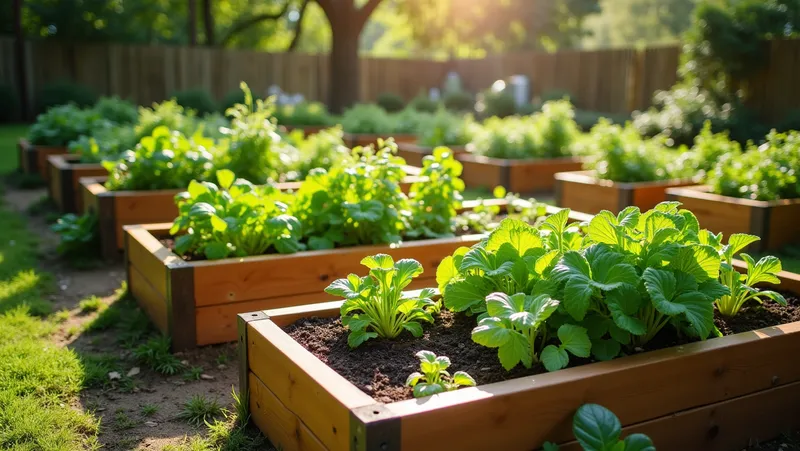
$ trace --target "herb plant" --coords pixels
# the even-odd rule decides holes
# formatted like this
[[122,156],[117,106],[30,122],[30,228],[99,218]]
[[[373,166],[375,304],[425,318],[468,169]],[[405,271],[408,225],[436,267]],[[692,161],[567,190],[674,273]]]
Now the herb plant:
[[404,293],[403,291],[423,270],[422,265],[414,259],[403,259],[395,263],[389,255],[379,254],[364,258],[360,263],[369,269],[369,275],[362,277],[352,274],[345,278],[336,280],[324,290],[328,293],[345,298],[341,311],[342,324],[350,330],[347,341],[350,347],[355,348],[367,340],[378,337],[393,339],[406,329],[416,337],[422,336],[423,332],[421,322],[433,323],[432,313],[438,310],[438,304],[432,300],[435,290],[425,289],[418,292]]
[[733,267],[732,263],[734,256],[747,246],[759,240],[756,236],[745,234],[732,234],[728,240],[728,244],[722,248],[720,253],[723,259],[723,263],[720,269],[720,280],[728,289],[730,293],[719,298],[715,304],[721,314],[729,317],[737,315],[743,305],[748,301],[753,300],[760,303],[766,299],[770,299],[784,306],[787,305],[785,298],[779,293],[769,290],[760,290],[754,287],[760,283],[780,284],[777,275],[782,269],[780,260],[773,256],[764,256],[757,262],[749,255],[745,253],[738,254],[747,264],[747,270],[746,274],[741,274]]
[[[573,432],[577,441],[585,451],[655,451],[656,449],[650,438],[643,434],[638,433],[627,436],[624,440],[620,440],[622,426],[618,418],[609,410],[602,406],[595,404],[584,404],[577,411],[573,419]],[[547,441],[543,446],[544,451],[557,451],[560,447]]]
[[413,387],[413,394],[416,398],[428,396],[443,392],[455,390],[462,386],[475,386],[476,382],[470,375],[462,371],[457,371],[451,376],[447,369],[451,366],[450,358],[443,356],[437,356],[431,351],[422,350],[415,355],[420,361],[420,372],[415,372],[409,375],[406,382],[406,385]]
[[294,105],[281,105],[277,106],[274,114],[277,123],[281,125],[298,126],[325,126],[332,125],[332,121],[328,112],[325,106],[318,102],[302,102]]
[[89,134],[93,127],[102,122],[106,122],[98,113],[91,109],[83,110],[71,104],[51,108],[45,113],[39,115],[29,131],[28,140],[34,145],[66,147],[72,141],[77,139],[82,135]]
[[138,113],[137,108],[132,102],[121,99],[116,96],[111,97],[103,97],[99,99],[93,108],[96,113],[101,117],[113,123],[121,125],[128,125],[135,124],[138,119]]
[[358,104],[345,111],[341,120],[341,124],[343,129],[346,133],[386,135],[394,132],[394,120],[392,116],[379,106],[374,104]]
[[439,109],[434,115],[425,121],[420,123],[417,134],[417,141],[420,146],[430,147],[445,146],[465,146],[472,140],[472,136],[477,126],[471,116],[467,115],[454,114],[443,109]]
[[313,169],[318,168],[329,169],[348,160],[350,156],[350,149],[345,146],[343,139],[343,133],[340,127],[324,129],[316,133],[305,136],[301,130],[295,130],[288,136],[288,140],[298,151],[298,161],[293,167],[292,172],[287,173],[287,179],[304,180]]
[[151,136],[157,127],[165,127],[169,130],[178,131],[186,135],[191,135],[196,131],[197,125],[197,120],[194,112],[190,110],[185,111],[174,99],[159,103],[153,104],[151,108],[140,107],[139,112],[139,118],[135,128],[135,132],[136,142],[147,136]]
[[136,145],[135,136],[135,131],[131,126],[125,125],[117,125],[109,123],[98,124],[91,132],[91,135],[83,135],[69,144],[68,151],[71,153],[80,155],[80,159],[82,163],[99,163],[106,159],[116,159],[124,151],[132,148]]
[[451,236],[453,232],[453,222],[460,204],[461,197],[460,193],[464,188],[464,183],[459,177],[462,171],[462,164],[456,161],[448,148],[440,147],[434,149],[433,155],[423,157],[423,167],[420,175],[426,180],[412,184],[409,195],[410,210],[414,228],[406,232],[407,236],[415,237],[422,236],[431,238]]
[[60,242],[57,248],[58,253],[63,256],[70,259],[78,259],[97,256],[96,253],[99,246],[98,220],[96,215],[92,214],[83,215],[79,216],[74,214],[66,214],[57,220],[57,222],[52,226],[52,230],[58,234],[60,238]]
[[269,249],[281,253],[293,253],[306,248],[301,242],[301,227],[297,219],[287,214],[286,195],[271,187],[254,186],[246,180],[236,179],[232,171],[220,170],[216,174],[219,185],[208,182],[191,181],[187,191],[175,196],[180,211],[170,231],[173,236],[179,234],[175,241],[175,251],[181,255],[201,255],[210,260],[226,258],[231,256],[240,257],[265,254]]

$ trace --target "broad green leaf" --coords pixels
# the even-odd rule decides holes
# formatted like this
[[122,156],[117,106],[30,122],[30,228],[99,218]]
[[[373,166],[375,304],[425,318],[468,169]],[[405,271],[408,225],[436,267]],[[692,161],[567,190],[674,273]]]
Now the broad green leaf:
[[697,291],[699,286],[697,281],[692,275],[679,271],[673,272],[673,274],[675,276],[676,282],[675,292],[678,294],[685,292],[692,291]]
[[630,229],[635,228],[638,224],[640,216],[640,208],[633,206],[628,206],[619,213],[618,212],[617,218],[618,224],[622,227]]
[[715,301],[731,293],[729,288],[722,284],[717,280],[708,280],[698,285],[698,290],[710,300]]
[[511,276],[512,274],[515,263],[509,261],[502,264],[495,269],[485,272],[487,277],[500,277]]
[[498,356],[502,366],[508,371],[517,365],[521,361],[526,368],[530,368],[532,364],[533,352],[526,338],[516,332],[511,332],[507,341],[498,348]]
[[653,443],[651,439],[647,436],[638,432],[637,434],[632,434],[625,438],[623,442],[625,446],[623,451],[656,451],[656,448]]
[[215,232],[223,232],[228,229],[228,225],[226,221],[216,215],[211,215],[210,218],[212,227]]
[[553,278],[558,282],[562,282],[570,278],[577,276],[582,276],[588,279],[592,278],[591,268],[587,259],[577,251],[569,251],[564,254],[551,273]]
[[598,360],[604,361],[613,359],[620,353],[621,347],[620,343],[610,339],[596,339],[592,341],[592,355]]
[[[651,298],[655,307],[659,308],[659,305],[666,305],[676,295],[676,277],[669,271],[650,268],[647,268],[642,275],[646,289]],[[660,312],[670,315],[676,314],[680,312],[672,313],[659,309]]]
[[420,361],[435,362],[437,357],[433,352],[425,350],[418,351],[415,355]]
[[394,269],[394,262],[391,256],[384,254],[378,254],[373,256],[367,256],[361,260],[360,264],[365,266],[370,269],[374,269],[378,268],[385,269]]
[[436,281],[440,292],[444,292],[447,284],[459,275],[459,271],[454,262],[454,258],[451,256],[447,256],[442,260],[437,268],[436,275]]
[[548,371],[557,371],[567,366],[569,362],[569,357],[566,350],[552,345],[548,345],[543,350],[540,358],[542,363]]
[[566,230],[569,217],[570,209],[565,208],[558,211],[558,212],[547,217],[545,221],[540,226],[551,230],[554,234],[561,235]]
[[377,333],[373,332],[365,332],[363,329],[358,331],[352,331],[348,336],[348,343],[349,347],[353,348],[357,347],[364,342],[372,338],[377,338]]
[[[619,343],[623,345],[628,345],[631,340],[631,334],[626,329],[619,327],[615,322],[610,325],[609,329],[609,333],[612,339]],[[628,318],[635,320],[635,318]],[[641,326],[644,326],[643,322]],[[646,331],[644,327],[642,328]],[[635,323],[635,321],[632,322]]]
[[201,195],[209,192],[209,189],[204,185],[194,180],[192,180],[189,185],[187,190],[192,199],[197,199]]
[[765,296],[783,306],[787,306],[787,302],[784,296],[780,293],[769,290],[764,290],[759,292],[759,296]]
[[607,304],[610,310],[616,310],[626,315],[633,315],[638,312],[640,308],[644,305],[644,301],[638,289],[631,285],[626,284],[616,289],[610,291],[605,294]]
[[349,330],[354,331],[365,331],[370,324],[370,320],[368,316],[364,315],[357,314],[357,315],[348,316],[342,318],[343,325],[345,325]]
[[635,268],[631,265],[622,263],[610,267],[605,271],[601,271],[595,274],[595,278],[594,285],[602,290],[607,291],[615,289],[625,285],[634,286],[638,284],[639,278]]
[[409,299],[401,303],[397,308],[397,312],[407,315],[411,313],[414,309],[418,308],[419,300],[415,298]]
[[519,335],[512,331],[505,328],[501,320],[497,318],[485,318],[480,321],[478,326],[472,330],[472,340],[481,345],[492,348],[500,347],[510,341],[513,334]]
[[728,261],[732,260],[734,256],[744,249],[747,246],[760,240],[758,236],[741,233],[734,233],[728,239],[728,243],[724,248],[723,253]]
[[567,312],[576,320],[581,321],[587,313],[594,290],[589,280],[581,277],[576,277],[568,280],[564,290],[564,298],[563,305]]
[[397,269],[397,273],[395,277],[395,286],[397,290],[401,290],[408,286],[412,281],[413,278],[418,276],[423,273],[423,267],[419,262],[413,259],[402,259],[395,263],[395,268]]
[[536,328],[545,322],[557,309],[559,304],[559,300],[552,299],[548,294],[541,294],[536,296],[526,296],[525,299],[526,305],[525,310],[526,310],[533,315],[533,327]]
[[420,380],[423,376],[421,373],[417,372],[412,372],[408,377],[406,381],[406,385],[412,387],[416,385]]
[[[496,265],[498,265],[507,262],[513,262],[521,260],[522,256],[518,252],[516,248],[510,243],[503,243],[495,253]],[[544,249],[541,250],[544,252]]]
[[502,318],[508,318],[514,313],[522,311],[524,307],[524,301],[525,295],[521,293],[510,296],[501,292],[495,292],[487,296],[485,300],[487,312],[490,316]]
[[452,381],[456,384],[460,386],[476,386],[476,381],[470,375],[462,371],[458,371],[454,373]]
[[598,314],[588,314],[581,323],[582,326],[586,327],[588,336],[592,339],[598,339],[605,335],[608,331],[610,321],[605,317]]
[[543,451],[559,451],[559,446],[551,442],[545,442],[543,445]]
[[413,391],[415,398],[430,396],[440,393],[444,392],[445,388],[440,384],[435,384],[419,383],[414,387]]
[[699,245],[683,246],[681,247],[672,263],[671,267],[676,270],[684,272],[693,276],[700,282],[710,279],[717,279],[719,276],[719,271],[721,260],[718,252],[712,246]]
[[588,236],[593,242],[611,245],[618,245],[618,240],[616,228],[617,219],[614,215],[607,211],[602,211],[591,220],[588,229]]
[[673,217],[661,212],[655,211],[649,214],[645,222],[645,239],[649,241],[655,241],[657,234],[660,230],[669,229],[678,230],[679,226]]
[[217,180],[221,189],[228,190],[232,186],[235,180],[235,175],[232,171],[225,169],[217,170],[216,174]]
[[486,243],[486,250],[490,252],[497,251],[503,243],[509,243],[516,249],[519,255],[525,256],[528,251],[542,247],[542,241],[536,229],[524,222],[516,219],[506,218],[500,224],[488,237]]
[[574,355],[580,357],[589,358],[591,347],[591,342],[585,328],[576,325],[564,324],[558,329],[557,334],[563,348],[567,350]]
[[619,441],[621,430],[621,424],[619,420],[611,411],[597,404],[585,404],[579,408],[573,420],[573,432],[577,441],[581,444],[584,450],[589,451],[606,451]]
[[231,250],[228,243],[222,242],[212,242],[207,244],[204,248],[204,254],[208,260],[216,260],[225,258],[229,256],[231,252]]
[[482,305],[485,301],[485,297],[491,292],[492,288],[486,279],[480,276],[468,276],[463,280],[452,282],[447,286],[443,296],[445,306],[449,309],[459,312],[467,310],[477,305]]
[[706,296],[699,292],[689,292],[680,295],[673,300],[673,304],[682,306],[683,312],[693,328],[702,339],[707,338],[714,326],[713,317],[714,308],[713,304]]
[[494,255],[490,254],[484,249],[480,247],[476,247],[469,251],[464,257],[461,263],[460,272],[464,273],[470,270],[478,269],[487,272],[497,268],[494,261]]
[[329,294],[342,297],[346,299],[351,299],[359,296],[359,289],[361,285],[360,278],[354,274],[350,274],[347,278],[338,279],[331,283],[324,291]]
[[543,255],[537,259],[535,263],[534,270],[536,274],[543,275],[547,269],[556,264],[559,254],[558,250],[552,250]]
[[[749,261],[748,264],[747,285],[752,286],[761,283],[780,284],[780,280],[776,275],[783,270],[780,260],[773,256],[764,256],[755,265],[751,265]],[[743,256],[747,254],[742,254]]]

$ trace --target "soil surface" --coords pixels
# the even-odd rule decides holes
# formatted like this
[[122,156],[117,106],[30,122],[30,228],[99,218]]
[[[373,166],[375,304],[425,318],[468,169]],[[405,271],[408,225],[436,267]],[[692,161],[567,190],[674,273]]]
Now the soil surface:
[[[408,375],[419,370],[419,361],[414,355],[421,350],[429,350],[440,356],[448,356],[451,361],[450,373],[465,371],[481,385],[545,372],[543,367],[536,365],[529,370],[519,365],[508,373],[500,364],[496,350],[478,345],[471,340],[471,332],[476,324],[476,318],[443,310],[432,325],[424,325],[425,335],[418,339],[405,332],[397,340],[371,339],[355,349],[350,349],[347,343],[348,332],[338,318],[313,318],[301,320],[285,328],[288,334],[316,356],[377,401],[387,403],[412,398],[412,390],[404,384]],[[715,322],[722,333],[728,335],[792,322],[800,320],[800,297],[785,293],[789,306],[783,307],[771,301],[761,305],[754,302],[744,307],[735,318],[723,318],[718,313]],[[677,339],[672,329],[666,328],[644,349],[637,348],[638,352],[664,348],[693,341],[685,338]],[[592,359],[578,359],[570,357],[570,367],[592,362]]]

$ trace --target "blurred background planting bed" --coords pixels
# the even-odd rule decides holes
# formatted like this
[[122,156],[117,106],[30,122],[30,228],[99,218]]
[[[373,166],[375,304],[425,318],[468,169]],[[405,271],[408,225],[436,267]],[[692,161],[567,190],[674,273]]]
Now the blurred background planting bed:
[[[202,261],[185,261],[159,241],[169,236],[170,223],[131,225],[125,227],[125,262],[130,291],[160,330],[172,336],[173,347],[177,350],[236,340],[235,316],[239,313],[261,309],[301,305],[319,301],[327,296],[323,291],[334,279],[359,271],[362,258],[382,252],[392,255],[395,259],[414,258],[421,262],[426,272],[414,282],[416,288],[435,285],[436,268],[442,259],[451,255],[458,247],[475,245],[485,236],[481,234],[403,242],[400,246],[382,245],[359,246],[325,250]],[[570,222],[586,221],[589,217],[580,213],[570,213]],[[465,202],[464,209],[475,208],[480,202]],[[494,205],[502,205],[505,200],[488,201]],[[554,207],[547,207],[548,215],[559,210]]]
[[19,139],[18,144],[20,167],[24,174],[39,174],[47,182],[49,174],[47,168],[47,157],[54,155],[68,154],[67,147],[51,146],[45,146],[33,145],[25,139]]
[[[398,150],[397,155],[405,160],[409,165],[422,167],[422,159],[426,156],[433,154],[434,147],[423,146],[412,141],[410,142],[402,142],[398,143]],[[466,146],[447,146],[453,153],[455,155],[461,154],[466,152]]]
[[680,188],[669,188],[666,192],[669,199],[681,202],[684,207],[694,212],[700,222],[710,230],[728,236],[733,233],[747,233],[762,237],[761,241],[752,244],[753,249],[758,251],[779,249],[794,243],[800,243],[800,199],[786,199],[766,201],[736,198],[712,193],[709,186],[697,185]]
[[76,213],[83,212],[83,197],[81,193],[80,179],[86,177],[107,176],[108,172],[100,163],[81,163],[81,155],[69,154],[60,154],[47,156],[47,166],[49,174],[48,187],[48,192],[61,213]]
[[549,192],[553,191],[555,186],[554,174],[561,172],[580,170],[583,164],[581,159],[573,157],[521,160],[503,159],[487,157],[468,153],[456,154],[456,158],[463,164],[463,172],[461,177],[468,188],[492,188],[496,186],[502,186],[511,192],[526,193]]
[[[800,425],[800,367],[791,359],[800,345],[800,322],[796,322],[543,374],[386,404],[375,401],[296,342],[282,328],[305,318],[339,316],[341,301],[239,315],[240,390],[248,395],[252,419],[278,448],[288,450],[309,449],[332,450],[371,449],[403,450],[436,449],[483,450],[491,449],[522,450],[539,449],[546,440],[562,444],[562,450],[582,450],[573,438],[571,417],[583,403],[598,403],[617,413],[623,425],[623,435],[646,433],[660,449],[713,450],[743,449],[753,442],[765,441]],[[800,276],[782,271],[780,289],[800,294]]]
[[558,206],[572,209],[590,214],[596,214],[603,210],[614,211],[620,211],[629,206],[638,206],[642,212],[654,208],[657,204],[666,200],[666,189],[694,184],[694,180],[686,179],[646,182],[622,183],[598,178],[593,171],[558,172],[554,175],[555,181],[555,201]]

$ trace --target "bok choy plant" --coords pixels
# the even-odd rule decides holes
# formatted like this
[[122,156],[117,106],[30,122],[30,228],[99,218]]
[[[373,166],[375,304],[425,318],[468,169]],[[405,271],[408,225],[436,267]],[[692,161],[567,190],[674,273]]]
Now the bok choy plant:
[[437,356],[431,351],[422,350],[415,355],[420,361],[420,372],[415,372],[409,375],[406,382],[406,385],[413,387],[413,394],[416,398],[433,395],[442,392],[455,390],[462,386],[475,386],[476,382],[470,375],[462,371],[457,371],[451,376],[447,370],[451,364],[450,359],[445,356]]

